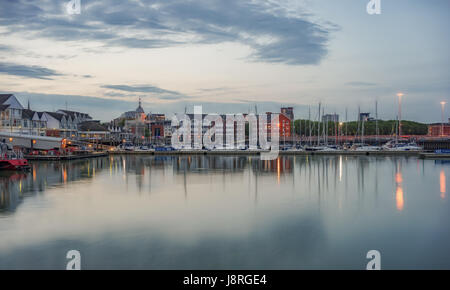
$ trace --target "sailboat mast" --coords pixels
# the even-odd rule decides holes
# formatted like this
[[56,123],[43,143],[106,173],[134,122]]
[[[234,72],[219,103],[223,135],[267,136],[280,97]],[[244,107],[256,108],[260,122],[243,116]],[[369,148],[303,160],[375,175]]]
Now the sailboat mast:
[[311,122],[311,107],[309,106],[308,118],[309,132],[309,145],[311,146],[312,131]]
[[345,112],[345,123],[346,121],[345,126],[345,136],[347,136],[348,122],[348,110],[346,107]]
[[379,142],[379,136],[378,119],[378,102],[376,99],[375,103],[375,107],[376,123],[376,143],[378,146]]
[[319,102],[318,118],[317,124],[318,122],[317,137],[317,146],[319,146],[320,142],[320,121],[321,107],[321,103]]
[[[358,106],[358,113],[357,126],[356,139],[359,135],[360,137],[360,123],[361,119],[360,106]],[[360,141],[361,143],[361,140]]]

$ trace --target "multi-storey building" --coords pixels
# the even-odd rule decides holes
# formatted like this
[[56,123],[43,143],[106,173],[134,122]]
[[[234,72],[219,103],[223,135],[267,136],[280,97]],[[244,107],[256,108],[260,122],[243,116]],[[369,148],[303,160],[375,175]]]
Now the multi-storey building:
[[334,122],[338,123],[339,121],[339,115],[337,114],[326,114],[322,116],[322,121],[325,122]]
[[282,107],[281,109],[281,113],[285,115],[287,117],[292,121],[294,121],[294,111],[293,107]]
[[0,94],[0,131],[5,131],[13,133],[36,135],[45,135],[45,131],[47,127],[47,120],[43,116],[43,112],[38,112],[24,108],[13,94]]
[[443,123],[445,124],[439,123],[428,124],[428,135],[437,137],[438,136],[446,137],[450,136],[450,122],[448,123]]

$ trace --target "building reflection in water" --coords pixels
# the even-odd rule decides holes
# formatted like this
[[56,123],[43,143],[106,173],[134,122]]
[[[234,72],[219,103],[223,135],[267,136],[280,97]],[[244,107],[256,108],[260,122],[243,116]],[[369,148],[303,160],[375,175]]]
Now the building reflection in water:
[[[140,193],[164,191],[168,182],[180,186],[180,193],[187,200],[196,183],[211,183],[211,190],[225,191],[237,184],[254,199],[255,204],[266,194],[281,194],[292,192],[293,199],[297,196],[313,201],[318,209],[326,206],[335,207],[343,212],[348,205],[356,205],[360,208],[378,198],[377,191],[392,192],[392,185],[383,181],[389,179],[394,170],[394,188],[396,210],[401,211],[405,209],[405,183],[402,171],[402,162],[409,162],[404,158],[377,157],[327,156],[280,156],[274,160],[262,160],[257,156],[236,156],[195,155],[191,156],[112,156],[103,158],[53,163],[49,162],[32,162],[32,171],[28,173],[13,173],[0,175],[0,212],[14,211],[24,197],[44,192],[49,187],[66,186],[74,181],[90,182],[100,176],[114,179],[122,176],[126,192],[132,191]],[[446,175],[444,170],[440,170],[440,196],[443,200],[446,196]],[[292,184],[287,185],[292,179]]]
[[31,172],[0,172],[0,212],[14,212],[21,203],[24,197],[31,196],[43,192],[50,187],[55,187],[64,186],[69,182],[81,180],[91,180],[96,176],[91,173],[104,168],[105,163],[103,159],[94,159],[90,160],[81,160],[66,162],[37,162],[31,164]]

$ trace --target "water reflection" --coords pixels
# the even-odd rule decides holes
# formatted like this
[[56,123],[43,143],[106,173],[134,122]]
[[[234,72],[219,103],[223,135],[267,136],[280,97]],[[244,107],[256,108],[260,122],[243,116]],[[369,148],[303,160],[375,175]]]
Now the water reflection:
[[[101,268],[116,267],[161,268],[203,268],[211,266],[218,268],[312,268],[321,266],[359,268],[365,261],[357,258],[369,249],[388,250],[393,267],[409,266],[401,263],[410,260],[402,247],[407,247],[409,252],[432,252],[447,251],[450,240],[450,231],[440,223],[448,219],[450,210],[446,198],[446,176],[450,172],[447,164],[409,157],[335,156],[283,156],[271,161],[263,161],[253,156],[112,156],[103,158],[55,163],[45,162],[33,163],[31,173],[1,173],[0,178],[0,258],[0,268],[38,261],[41,254],[54,255],[55,247],[64,252],[67,240],[89,253]],[[429,265],[449,265],[437,257],[420,257],[411,267],[420,266],[419,262],[428,261]],[[118,252],[115,261],[110,260],[107,249]],[[439,179],[440,196],[426,193],[438,191],[437,175]],[[36,245],[42,252],[31,250]],[[439,243],[431,243],[439,235]],[[147,255],[153,259],[142,260]],[[49,261],[48,267],[56,267]]]
[[[257,198],[260,185],[258,178],[274,176],[276,185],[285,184],[287,180],[291,180],[292,184],[290,191],[307,193],[311,195],[315,193],[319,205],[326,199],[336,199],[341,206],[344,199],[338,193],[353,199],[347,202],[363,202],[368,190],[377,193],[370,197],[376,199],[379,190],[380,184],[386,181],[386,167],[394,168],[394,183],[395,201],[397,210],[402,211],[405,205],[404,180],[402,169],[403,164],[411,161],[407,158],[374,157],[322,156],[312,156],[298,157],[283,156],[271,161],[261,160],[257,157],[239,156],[150,156],[142,158],[130,156],[118,156],[104,158],[55,163],[33,163],[31,173],[1,173],[0,178],[0,210],[13,210],[24,195],[34,194],[40,192],[44,192],[46,188],[61,187],[68,183],[81,180],[88,182],[107,170],[110,177],[120,176],[127,185],[130,177],[134,176],[138,192],[142,192],[145,188],[150,193],[154,185],[159,186],[158,182],[152,181],[152,175],[157,173],[163,176],[170,174],[182,176],[182,181],[184,196],[188,198],[188,189],[191,182],[195,181],[195,176],[222,176],[221,183],[222,189],[226,188],[230,176],[236,177],[245,175],[246,179],[243,185]],[[441,198],[444,199],[446,194],[446,180],[445,169],[440,169],[439,173]],[[425,176],[425,170],[415,172],[419,175]],[[379,176],[379,168],[385,171]],[[379,164],[381,159],[383,164]]]
[[404,195],[402,183],[403,183],[403,177],[401,171],[401,163],[398,163],[397,166],[397,171],[395,175],[396,190],[395,197],[396,202],[396,206],[399,211],[402,211],[404,207]]

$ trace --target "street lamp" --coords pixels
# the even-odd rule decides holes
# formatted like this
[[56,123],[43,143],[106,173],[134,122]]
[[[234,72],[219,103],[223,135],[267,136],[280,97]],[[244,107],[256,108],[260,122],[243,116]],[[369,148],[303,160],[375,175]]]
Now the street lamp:
[[445,101],[441,101],[443,102],[440,102],[441,106],[441,116],[442,120],[441,127],[441,136],[444,136],[444,114],[445,106],[446,102]]
[[401,108],[402,98],[404,95],[404,94],[400,92],[401,93],[397,93],[399,109],[398,107],[398,135],[400,136],[402,135],[401,128],[401,122],[402,118],[401,113],[402,115]]

